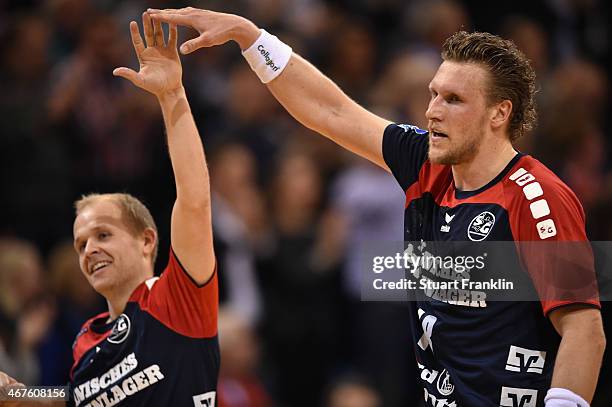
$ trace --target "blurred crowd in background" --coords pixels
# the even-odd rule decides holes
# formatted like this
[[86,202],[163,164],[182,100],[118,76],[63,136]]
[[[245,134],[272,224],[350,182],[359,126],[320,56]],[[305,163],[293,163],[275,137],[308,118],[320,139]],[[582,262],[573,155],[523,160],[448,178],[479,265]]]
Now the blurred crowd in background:
[[[155,98],[110,73],[117,66],[138,67],[127,28],[147,8],[192,6],[242,14],[281,38],[326,73],[355,100],[388,119],[426,127],[427,85],[440,63],[439,51],[443,40],[458,29],[489,31],[513,39],[531,60],[538,76],[539,127],[532,134],[518,141],[517,148],[542,160],[576,192],[586,211],[589,237],[593,240],[612,240],[612,147],[609,96],[610,44],[610,2],[591,0],[557,0],[496,2],[437,0],[256,0],[179,2],[155,0],[0,0],[0,151],[2,196],[0,214],[0,369],[28,384],[66,384],[72,360],[71,344],[84,321],[107,306],[82,277],[72,245],[73,200],[88,192],[128,192],[142,199],[157,220],[161,242],[157,273],[165,267],[169,246],[169,220],[175,193],[160,111]],[[183,56],[185,86],[206,149],[212,180],[214,235],[220,275],[222,368],[218,394],[221,406],[287,406],[372,407],[419,406],[421,397],[404,303],[360,303],[359,253],[368,241],[402,240],[404,194],[390,175],[295,123],[244,63],[236,43]],[[612,405],[602,385],[594,406]],[[182,28],[180,43],[196,34]],[[611,383],[605,368],[601,381]]]

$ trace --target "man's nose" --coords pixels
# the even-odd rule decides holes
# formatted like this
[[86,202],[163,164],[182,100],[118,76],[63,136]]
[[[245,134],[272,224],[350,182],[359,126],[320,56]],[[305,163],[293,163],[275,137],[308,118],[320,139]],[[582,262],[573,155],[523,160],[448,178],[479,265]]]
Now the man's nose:
[[440,120],[442,115],[441,108],[441,102],[440,97],[438,94],[437,96],[431,99],[425,114],[427,119],[430,120]]
[[90,240],[86,243],[85,250],[85,256],[89,256],[93,254],[98,253],[98,246],[91,240]]

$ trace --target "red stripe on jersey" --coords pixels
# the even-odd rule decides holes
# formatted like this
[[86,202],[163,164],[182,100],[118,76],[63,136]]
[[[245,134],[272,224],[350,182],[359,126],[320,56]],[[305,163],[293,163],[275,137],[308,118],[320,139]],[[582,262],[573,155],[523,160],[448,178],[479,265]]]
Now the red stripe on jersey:
[[167,267],[149,289],[146,282],[138,286],[130,298],[130,302],[137,302],[142,310],[148,313],[170,329],[184,336],[195,338],[207,338],[214,337],[217,333],[218,295],[218,287],[216,267],[209,281],[200,286],[192,279],[171,250]]
[[107,319],[109,316],[109,312],[104,312],[86,321],[83,325],[75,341],[73,349],[73,365],[70,371],[70,378],[73,379],[73,372],[83,355],[95,346],[96,346],[104,340],[111,334],[112,330],[102,333],[97,333],[91,330],[90,326],[93,321],[99,318]]

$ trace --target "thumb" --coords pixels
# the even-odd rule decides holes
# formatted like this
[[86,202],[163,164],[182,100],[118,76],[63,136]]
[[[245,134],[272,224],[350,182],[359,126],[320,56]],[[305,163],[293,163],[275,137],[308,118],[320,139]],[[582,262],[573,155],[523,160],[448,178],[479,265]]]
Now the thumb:
[[131,69],[123,67],[121,67],[113,70],[113,75],[115,76],[122,77],[128,80],[139,87],[141,85],[141,81],[138,75],[138,73]]
[[209,45],[205,36],[202,33],[200,36],[194,39],[187,41],[180,46],[180,50],[182,54],[188,54],[193,52],[201,48],[205,47]]

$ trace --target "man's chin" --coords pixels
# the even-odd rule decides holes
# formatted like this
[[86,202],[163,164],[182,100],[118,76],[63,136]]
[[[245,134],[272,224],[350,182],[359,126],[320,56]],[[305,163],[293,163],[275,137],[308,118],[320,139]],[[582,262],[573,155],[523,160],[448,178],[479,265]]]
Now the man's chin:
[[431,149],[428,155],[429,160],[432,164],[443,165],[453,165],[457,164],[456,160],[450,154],[446,154],[437,152],[433,153],[432,154]]
[[112,292],[114,286],[113,282],[108,280],[108,279],[103,278],[99,278],[97,279],[95,278],[89,281],[92,287],[96,292],[105,297]]

